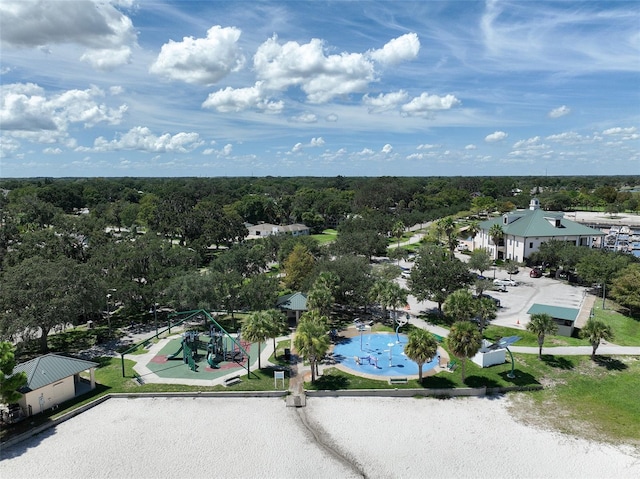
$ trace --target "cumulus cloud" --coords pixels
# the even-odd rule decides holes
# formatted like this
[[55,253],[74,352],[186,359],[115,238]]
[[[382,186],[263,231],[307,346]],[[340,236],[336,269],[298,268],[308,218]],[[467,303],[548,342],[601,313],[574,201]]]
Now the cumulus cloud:
[[491,134],[490,134],[485,137],[485,142],[492,143],[499,142],[505,140],[508,136],[508,134],[502,131],[497,131]]
[[257,82],[253,87],[239,88],[236,89],[229,87],[210,94],[202,105],[203,108],[214,109],[222,113],[233,112],[238,112],[250,109],[255,109],[269,113],[280,113],[284,107],[284,102],[270,99],[265,93],[262,87],[262,82]]
[[296,143],[290,152],[295,153],[302,151],[305,147],[310,147],[312,148],[317,147],[321,147],[325,144],[325,140],[321,137],[316,138],[314,137],[306,145],[300,142]]
[[441,147],[439,146],[441,145],[429,144],[421,144],[416,148],[419,150],[428,150]]
[[319,120],[315,114],[307,112],[293,117],[290,119],[294,122],[303,123],[315,123]]
[[0,4],[0,41],[4,44],[16,47],[50,49],[49,45],[64,44],[77,44],[87,49],[80,59],[88,62],[97,69],[107,70],[129,62],[131,58],[131,48],[136,44],[137,38],[131,19],[116,8],[116,6],[129,6],[131,2],[115,1],[84,0],[51,2],[40,0],[3,0]]
[[325,144],[325,140],[321,137],[317,137],[319,138],[312,138],[310,142],[310,146],[315,147],[320,147],[324,145]]
[[367,94],[363,96],[363,104],[367,106],[370,113],[378,113],[397,108],[402,103],[407,101],[408,95],[405,91],[402,90],[386,94],[380,94],[376,97],[371,97]]
[[390,41],[381,49],[370,51],[369,55],[372,59],[380,63],[392,65],[416,58],[420,49],[420,42],[416,33],[408,33]]
[[462,103],[455,96],[450,94],[444,96],[432,95],[424,92],[418,97],[414,98],[408,103],[402,105],[401,110],[406,114],[410,116],[427,116],[433,114],[434,111],[447,110]]
[[369,83],[375,79],[374,64],[364,55],[359,53],[325,54],[323,40],[313,38],[309,43],[303,44],[292,41],[282,44],[278,43],[278,39],[275,35],[260,46],[253,57],[254,68],[259,79],[264,81],[267,88],[282,91],[294,86],[300,87],[307,94],[307,100],[313,103],[324,103],[337,96],[364,91]]
[[243,67],[245,59],[237,43],[241,34],[239,29],[232,27],[213,26],[207,32],[206,38],[184,37],[181,42],[170,41],[163,45],[157,58],[150,68],[151,72],[168,78],[194,84],[210,85],[214,84],[231,73],[239,70]]
[[392,152],[393,150],[393,149],[392,145],[388,144],[385,144],[382,149],[381,152],[385,154],[388,154]]
[[90,149],[84,148],[79,148],[76,150],[83,151],[88,150],[101,151],[136,150],[157,153],[164,153],[168,152],[177,153],[187,153],[204,144],[197,133],[188,133],[182,132],[172,135],[168,133],[158,136],[152,133],[149,128],[137,126],[133,128],[124,134],[113,140],[109,141],[102,137],[98,137],[94,142],[94,146]]
[[339,118],[337,114],[328,114],[325,118],[326,121],[329,122],[337,122]]
[[469,144],[465,146],[465,150],[473,150],[477,149],[477,146],[474,144]]
[[20,132],[32,132],[30,139],[40,141],[42,131],[47,131],[64,136],[70,123],[81,123],[86,127],[91,127],[100,123],[119,124],[128,107],[123,104],[116,108],[112,108],[95,100],[105,96],[104,92],[95,86],[85,90],[69,90],[56,95],[50,95],[41,87],[32,83],[7,84],[3,87],[0,99],[0,122],[4,131],[13,134]]
[[563,105],[559,107],[551,110],[548,115],[551,118],[558,118],[567,115],[571,112],[570,108],[564,105]]
[[625,128],[619,127],[613,127],[615,128],[610,128],[603,131],[602,134],[605,135],[631,135],[635,133],[636,133],[637,129],[636,127],[629,127]]

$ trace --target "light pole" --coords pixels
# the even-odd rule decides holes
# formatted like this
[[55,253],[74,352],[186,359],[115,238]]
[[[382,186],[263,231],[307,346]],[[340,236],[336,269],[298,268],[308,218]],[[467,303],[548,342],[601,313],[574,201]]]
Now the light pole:
[[155,314],[154,315],[154,320],[155,328],[156,334],[155,332],[156,339],[158,336],[158,332],[157,313],[157,309],[158,303],[155,303],[154,301],[153,308],[153,309],[148,312]]
[[112,292],[118,291],[115,289],[109,289],[110,292],[106,295],[106,302],[107,312],[108,326],[109,336],[111,336],[112,329],[111,326],[111,321],[110,304],[110,300],[112,297],[111,291]]

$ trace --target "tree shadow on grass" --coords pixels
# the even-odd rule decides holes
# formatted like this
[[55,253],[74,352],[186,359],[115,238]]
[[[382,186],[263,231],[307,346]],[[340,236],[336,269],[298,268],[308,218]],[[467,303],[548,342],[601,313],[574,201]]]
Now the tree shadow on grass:
[[609,357],[599,356],[597,355],[593,361],[598,365],[604,367],[608,370],[622,371],[628,369],[627,365],[617,359]]
[[507,377],[512,371],[506,371],[499,373],[504,382],[509,385],[516,386],[529,386],[540,385],[537,379],[532,375],[519,369],[514,369],[514,378]]
[[428,376],[423,378],[421,385],[426,388],[443,389],[453,388],[456,386],[455,382],[450,379],[446,377],[438,376]]
[[323,390],[336,390],[345,389],[349,386],[349,381],[346,377],[333,375],[325,375],[318,377],[313,385],[314,389]]
[[493,388],[502,386],[496,380],[482,376],[470,375],[465,378],[465,385],[469,387],[475,388],[484,387]]
[[546,355],[542,355],[542,361],[549,366],[557,369],[568,370],[573,370],[575,366],[573,362],[569,359],[548,354],[544,354]]

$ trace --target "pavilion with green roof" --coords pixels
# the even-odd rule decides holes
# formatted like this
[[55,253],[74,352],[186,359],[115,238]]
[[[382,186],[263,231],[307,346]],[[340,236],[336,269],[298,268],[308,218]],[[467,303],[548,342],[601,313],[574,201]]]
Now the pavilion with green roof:
[[[579,246],[592,247],[598,238],[605,236],[605,232],[565,219],[564,213],[547,211],[540,208],[539,201],[535,198],[531,200],[529,210],[516,210],[503,215],[480,223],[479,226],[480,230],[474,243],[474,248],[485,249],[491,253],[493,258],[522,262],[533,253],[538,251],[541,244],[553,240],[565,242]],[[489,233],[494,225],[499,225],[503,233],[502,239],[495,244]]]

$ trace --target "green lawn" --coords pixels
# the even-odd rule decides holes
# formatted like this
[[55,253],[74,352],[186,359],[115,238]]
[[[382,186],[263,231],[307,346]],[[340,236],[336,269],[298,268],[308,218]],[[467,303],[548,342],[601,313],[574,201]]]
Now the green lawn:
[[320,234],[314,234],[310,236],[315,239],[322,245],[330,243],[336,240],[337,236],[337,230],[333,229],[326,229]]

